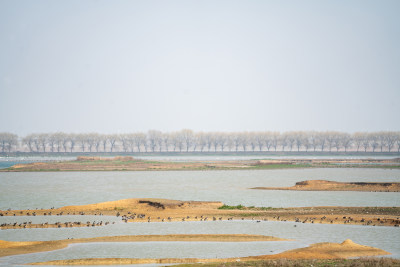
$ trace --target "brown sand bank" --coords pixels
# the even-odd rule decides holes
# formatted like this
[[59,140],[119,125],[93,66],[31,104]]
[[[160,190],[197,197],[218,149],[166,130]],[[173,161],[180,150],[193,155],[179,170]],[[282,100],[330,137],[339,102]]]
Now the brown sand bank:
[[235,170],[240,169],[266,169],[289,168],[301,168],[314,167],[323,168],[342,167],[395,168],[400,168],[400,162],[395,159],[386,159],[382,160],[374,159],[326,159],[322,160],[312,159],[300,159],[258,160],[239,160],[217,161],[174,162],[168,161],[150,161],[135,159],[131,157],[118,157],[112,158],[90,157],[78,157],[77,160],[53,162],[41,162],[25,164],[18,164],[6,169],[0,170],[0,172],[48,171],[142,171],[147,170],[151,171],[160,170],[222,170],[231,169]]
[[[184,201],[160,199],[122,199],[124,200],[113,201],[94,204],[75,206],[68,206],[52,209],[22,210],[14,210],[0,211],[0,216],[23,216],[44,215],[48,216],[63,215],[98,215],[101,221],[101,215],[107,215],[116,216],[126,222],[161,222],[178,221],[243,220],[253,220],[259,222],[268,220],[277,221],[292,221],[302,223],[320,223],[343,224],[351,224],[381,226],[400,226],[400,207],[310,207],[288,208],[265,208],[234,206],[235,207],[225,206],[220,202],[194,201]],[[20,225],[25,228],[30,228],[29,222]],[[74,225],[68,225],[68,227],[75,227],[79,225],[75,223]],[[45,223],[43,227],[48,227]]]
[[297,182],[295,186],[289,187],[256,187],[250,189],[273,190],[287,190],[310,191],[351,191],[384,192],[400,192],[400,183],[392,182],[339,182],[323,180],[309,180],[305,181]]
[[195,242],[207,241],[208,242],[246,242],[269,241],[285,241],[290,240],[270,236],[237,234],[204,234],[182,235],[174,234],[176,235],[144,235],[122,236],[115,236],[103,237],[89,238],[71,239],[51,241],[14,242],[10,241],[4,241],[0,240],[0,257],[21,254],[56,250],[64,248],[70,244],[83,243],[108,242],[127,242],[172,241]]
[[291,250],[279,254],[244,257],[217,259],[178,258],[150,259],[109,258],[76,259],[68,260],[61,260],[38,263],[32,263],[32,265],[98,265],[129,264],[159,264],[182,263],[212,263],[245,261],[255,261],[271,259],[331,259],[357,257],[367,256],[388,255],[390,253],[380,249],[357,244],[350,240],[346,240],[342,243],[319,243],[311,245],[309,247]]

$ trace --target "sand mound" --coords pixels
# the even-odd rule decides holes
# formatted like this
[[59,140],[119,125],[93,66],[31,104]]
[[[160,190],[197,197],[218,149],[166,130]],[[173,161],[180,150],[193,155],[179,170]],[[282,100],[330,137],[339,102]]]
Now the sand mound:
[[201,208],[210,209],[214,209],[224,205],[220,202],[196,201],[182,201],[176,200],[160,199],[144,198],[142,199],[125,199],[114,201],[105,202],[93,204],[72,206],[67,206],[57,209],[58,210],[78,211],[79,210],[119,210],[125,209],[130,210],[140,209],[141,210],[148,210],[181,209]]

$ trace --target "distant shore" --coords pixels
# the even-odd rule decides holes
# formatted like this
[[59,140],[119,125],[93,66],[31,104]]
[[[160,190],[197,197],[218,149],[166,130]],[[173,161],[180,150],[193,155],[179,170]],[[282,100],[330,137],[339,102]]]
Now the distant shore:
[[0,170],[2,172],[28,172],[59,171],[147,171],[190,170],[247,170],[270,169],[307,168],[381,168],[400,169],[400,159],[303,159],[289,159],[285,158],[281,159],[245,160],[221,160],[199,161],[156,161],[136,159],[130,156],[118,156],[113,158],[109,158],[93,156],[79,156],[76,160],[62,161],[48,161],[23,164],[19,164]]

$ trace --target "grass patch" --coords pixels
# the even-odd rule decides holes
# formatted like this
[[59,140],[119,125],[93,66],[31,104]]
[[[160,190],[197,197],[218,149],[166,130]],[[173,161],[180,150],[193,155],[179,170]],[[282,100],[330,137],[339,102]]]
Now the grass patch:
[[245,206],[241,205],[241,204],[236,206],[232,206],[226,205],[224,203],[224,205],[218,208],[218,209],[225,210],[236,210],[234,209],[242,210],[246,208]]

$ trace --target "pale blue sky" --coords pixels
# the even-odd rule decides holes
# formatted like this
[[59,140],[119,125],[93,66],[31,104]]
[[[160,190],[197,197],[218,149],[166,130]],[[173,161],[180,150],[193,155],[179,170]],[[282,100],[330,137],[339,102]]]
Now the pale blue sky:
[[22,135],[35,132],[87,132],[116,133],[154,130],[171,131],[189,128],[196,131],[317,130],[361,131],[400,130],[400,1],[318,1],[207,1],[148,1],[40,1],[0,0],[0,131],[10,131]]

